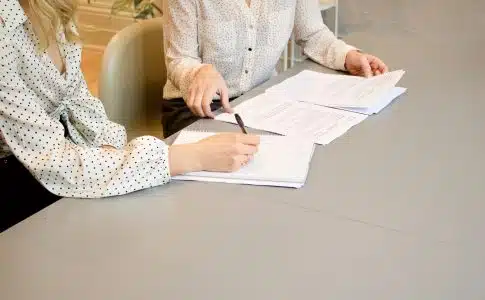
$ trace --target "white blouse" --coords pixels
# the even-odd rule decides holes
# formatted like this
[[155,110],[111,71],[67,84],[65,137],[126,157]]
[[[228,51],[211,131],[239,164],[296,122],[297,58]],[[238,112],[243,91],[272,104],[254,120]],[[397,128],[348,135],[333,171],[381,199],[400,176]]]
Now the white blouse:
[[274,73],[277,63],[293,32],[297,43],[302,47],[305,54],[314,61],[333,69],[344,70],[345,59],[347,52],[355,48],[336,38],[334,34],[324,25],[317,0],[252,0],[249,8],[245,0],[165,0],[164,5],[164,29],[166,61],[169,79],[164,89],[164,99],[188,97],[188,89],[196,70],[203,64],[213,64],[225,80],[229,90],[230,97],[238,96],[269,79]]
[[[65,74],[60,74],[48,55],[38,50],[38,40],[33,31],[31,24],[17,0],[0,0],[0,158],[13,154],[49,191],[60,196],[69,197],[95,198],[122,194],[166,183],[170,180],[168,160],[168,147],[163,141],[151,136],[146,136],[135,139],[127,144],[125,128],[108,120],[102,102],[90,94],[80,68],[81,50],[80,45],[67,42],[63,34],[59,34],[59,47],[66,66]],[[104,145],[115,147],[100,147]]]

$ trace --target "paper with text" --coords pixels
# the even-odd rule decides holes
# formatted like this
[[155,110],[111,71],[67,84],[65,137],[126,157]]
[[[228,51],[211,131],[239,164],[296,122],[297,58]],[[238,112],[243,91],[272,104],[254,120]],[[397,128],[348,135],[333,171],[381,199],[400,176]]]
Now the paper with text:
[[369,115],[376,114],[386,107],[394,100],[401,95],[406,92],[407,88],[398,87],[394,87],[391,91],[382,97],[381,98],[374,106],[366,108],[354,108],[340,107],[340,109],[342,109],[350,111],[364,114]]
[[[234,108],[234,112],[240,114],[246,126],[279,134],[309,139],[318,144],[326,145],[343,134],[355,125],[364,120],[367,116],[362,114],[290,100],[284,97],[284,95],[275,92],[273,93],[265,93],[242,103]],[[233,114],[223,113],[215,117],[217,120],[237,124]]]
[[[284,92],[290,99],[325,106],[339,108],[351,108],[363,111],[372,112],[376,111],[376,106],[382,108],[383,99],[387,99],[388,95],[395,94],[396,90],[394,91],[395,86],[404,74],[404,70],[399,70],[368,78],[346,75],[340,75],[328,74],[305,70],[279,84],[267,89],[267,92]],[[402,91],[402,87],[398,90]]]
[[[343,93],[357,84],[362,78],[354,76],[327,74],[308,70],[304,70],[296,75],[289,78],[278,84],[271,87],[266,90],[268,92],[284,92],[287,94],[288,98],[304,102],[309,102],[304,99],[317,98],[325,100],[325,99],[329,99]],[[310,102],[316,102],[316,100],[314,100]]]

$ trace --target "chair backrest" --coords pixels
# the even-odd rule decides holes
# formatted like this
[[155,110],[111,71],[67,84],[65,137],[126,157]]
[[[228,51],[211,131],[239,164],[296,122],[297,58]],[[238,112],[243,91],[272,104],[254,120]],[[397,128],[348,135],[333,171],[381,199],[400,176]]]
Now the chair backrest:
[[114,36],[108,44],[103,55],[99,84],[99,96],[104,105],[109,118],[114,121],[130,129],[146,128],[155,124],[161,129],[161,115],[160,106],[163,96],[163,87],[167,79],[163,45],[163,30],[161,18],[155,18],[137,22],[123,29]]

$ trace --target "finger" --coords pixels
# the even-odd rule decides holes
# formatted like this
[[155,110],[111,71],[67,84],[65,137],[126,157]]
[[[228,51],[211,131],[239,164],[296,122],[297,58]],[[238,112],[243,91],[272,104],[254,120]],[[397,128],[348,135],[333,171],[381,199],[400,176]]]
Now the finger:
[[233,157],[231,169],[232,172],[237,171],[242,167],[248,163],[249,159],[247,155],[238,155]]
[[377,70],[381,73],[380,74],[387,72],[387,67],[379,58],[375,57],[374,58],[371,65],[373,69],[373,70]]
[[367,58],[365,55],[361,55],[360,59],[360,63],[362,72],[365,77],[370,77],[372,76],[372,72],[371,67]]
[[229,100],[229,95],[228,90],[226,85],[225,84],[219,89],[220,99],[221,103],[226,113],[232,113],[233,111],[233,110],[230,105]]
[[387,65],[382,62],[382,63],[379,68],[381,72],[381,73],[385,73],[388,72],[388,68]]
[[250,134],[246,134],[238,133],[237,135],[236,133],[236,138],[237,142],[248,145],[251,145],[256,146],[260,144],[260,137],[257,135]]
[[240,143],[236,143],[238,144],[234,145],[232,153],[235,155],[252,155],[258,152],[258,147],[254,145],[249,145]]
[[369,63],[372,69],[375,70],[379,68],[379,61],[375,58],[371,57],[373,58],[368,58]]
[[205,90],[205,91],[202,102],[202,109],[205,116],[212,118],[214,117],[214,115],[211,110],[210,104],[212,103],[215,92],[214,88],[209,88]]
[[244,162],[242,163],[244,167],[245,166],[247,165],[252,161],[253,155],[246,155],[246,158]]
[[202,105],[202,109],[205,117],[213,118],[215,117],[211,110],[211,100],[204,100]]
[[378,75],[380,74],[379,70],[378,66],[379,67],[377,62],[375,60],[371,60],[369,64],[370,64],[372,73],[374,75]]
[[199,87],[195,96],[192,108],[192,112],[196,115],[202,117],[204,116],[202,108],[201,108],[203,96],[204,96],[205,88],[203,88]]
[[192,107],[194,102],[197,89],[196,87],[192,86],[191,86],[189,90],[189,94],[187,99],[186,102],[187,105],[192,112]]
[[199,87],[195,87],[192,92],[192,94],[191,98],[187,103],[188,106],[191,111],[194,115],[197,115],[197,113],[195,109],[195,104],[197,97],[199,93]]

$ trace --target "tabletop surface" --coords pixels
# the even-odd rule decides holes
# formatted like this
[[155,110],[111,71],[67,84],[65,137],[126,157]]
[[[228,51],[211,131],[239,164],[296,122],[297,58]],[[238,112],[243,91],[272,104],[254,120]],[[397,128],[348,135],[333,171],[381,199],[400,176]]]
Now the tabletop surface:
[[[485,270],[483,234],[485,227],[484,152],[485,107],[482,70],[485,62],[478,52],[485,46],[485,41],[464,32],[449,43],[444,34],[431,38],[421,31],[421,35],[408,33],[397,36],[381,32],[387,43],[357,32],[348,38],[355,45],[366,45],[368,51],[379,53],[394,69],[403,68],[407,72],[400,84],[409,90],[379,114],[370,117],[327,146],[317,146],[305,186],[300,189],[292,189],[195,182],[177,182],[119,197],[93,200],[64,199],[0,234],[0,291],[2,299],[91,299],[361,299],[483,299]],[[307,60],[241,97],[236,103],[263,92],[265,88],[305,69],[330,72]],[[237,131],[237,126],[204,119],[194,124],[190,128],[214,131]],[[402,44],[415,45],[419,42],[421,47],[400,51]]]

